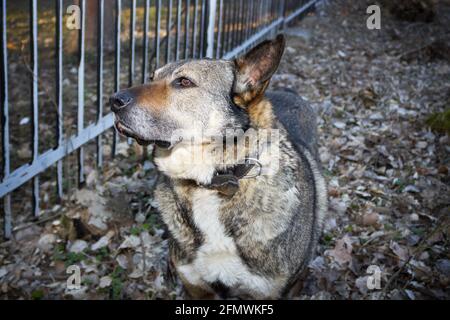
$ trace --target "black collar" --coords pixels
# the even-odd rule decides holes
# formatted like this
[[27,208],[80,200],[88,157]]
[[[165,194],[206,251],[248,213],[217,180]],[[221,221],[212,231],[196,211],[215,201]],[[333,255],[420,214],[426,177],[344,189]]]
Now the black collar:
[[[247,178],[259,176],[261,172],[261,165],[259,161],[255,159],[251,158],[247,158],[244,163],[238,164],[223,171],[216,172],[212,179],[210,184],[202,185],[204,187],[210,189],[217,190],[221,194],[226,196],[231,197],[238,191],[239,187],[239,180],[243,178]],[[257,174],[250,176],[247,174],[252,170],[255,165],[258,166],[259,170]]]

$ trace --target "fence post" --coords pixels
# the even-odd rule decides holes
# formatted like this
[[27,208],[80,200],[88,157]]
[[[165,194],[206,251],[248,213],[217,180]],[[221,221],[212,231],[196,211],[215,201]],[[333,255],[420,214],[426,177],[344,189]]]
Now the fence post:
[[[8,78],[8,60],[7,37],[7,7],[6,0],[2,0],[0,12],[1,12],[0,19],[1,30],[0,33],[0,44],[1,50],[0,55],[1,59],[0,66],[0,88],[1,92],[0,95],[1,99],[0,103],[1,107],[1,120],[3,128],[2,144],[3,150],[2,156],[3,164],[3,182],[10,176],[10,145],[9,114]],[[12,235],[12,225],[11,202],[11,194],[6,194],[3,199],[4,225],[4,239],[10,239]]]
[[208,0],[208,7],[209,17],[207,31],[207,42],[206,57],[209,58],[213,58],[214,54],[213,55],[214,50],[214,46],[215,26],[215,20],[217,4],[217,0]]
[[[286,0],[282,0],[281,2],[280,0],[280,11],[281,9],[280,15],[283,19],[284,20],[286,17]],[[283,21],[282,26],[282,30],[284,30],[286,27],[286,23],[287,22]]]

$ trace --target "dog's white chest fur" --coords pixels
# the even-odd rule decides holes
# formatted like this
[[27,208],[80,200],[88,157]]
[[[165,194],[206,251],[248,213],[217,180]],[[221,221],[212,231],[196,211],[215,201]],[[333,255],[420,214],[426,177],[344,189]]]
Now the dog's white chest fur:
[[235,244],[233,238],[227,235],[223,224],[220,220],[220,208],[221,200],[215,191],[209,190],[196,190],[193,195],[192,208],[194,222],[204,236],[204,242],[197,252],[194,260],[191,264],[179,266],[178,271],[190,282],[195,285],[204,286],[208,283],[220,281],[226,286],[252,292],[258,295],[264,296],[270,294],[273,290],[271,282],[267,279],[261,277],[251,273],[241,259],[239,255]]

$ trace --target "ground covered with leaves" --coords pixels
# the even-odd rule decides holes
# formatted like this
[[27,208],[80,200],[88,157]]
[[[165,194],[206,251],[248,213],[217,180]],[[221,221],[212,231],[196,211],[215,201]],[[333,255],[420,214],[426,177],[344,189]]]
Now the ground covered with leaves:
[[[316,257],[310,264],[299,299],[450,299],[449,217],[450,213],[449,164],[450,140],[444,129],[430,130],[430,121],[438,112],[448,111],[450,106],[450,62],[440,44],[449,43],[450,8],[444,4],[433,21],[416,23],[397,21],[383,11],[382,30],[367,30],[364,2],[355,5],[348,1],[339,1],[331,5],[325,6],[287,31],[288,41],[284,59],[272,82],[272,88],[287,87],[297,92],[311,103],[319,114],[320,156],[329,187],[329,212]],[[119,157],[104,168],[101,175],[92,169],[88,175],[86,187],[72,194],[64,206],[57,206],[47,212],[39,222],[26,225],[16,232],[13,240],[0,244],[0,298],[52,299],[68,298],[83,299],[172,299],[185,297],[179,281],[167,271],[167,235],[156,211],[152,191],[157,175],[150,160],[143,161],[140,148],[128,148],[126,142],[121,142]],[[71,265],[79,266],[82,274],[82,287],[76,290],[67,290],[67,268]],[[380,286],[369,290],[367,283],[374,271],[380,271]]]

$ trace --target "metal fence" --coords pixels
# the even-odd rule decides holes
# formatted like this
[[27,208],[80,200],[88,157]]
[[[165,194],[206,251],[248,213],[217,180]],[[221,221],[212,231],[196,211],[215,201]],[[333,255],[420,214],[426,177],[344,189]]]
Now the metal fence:
[[[101,138],[113,125],[113,115],[103,110],[104,103],[105,59],[112,59],[113,91],[138,83],[145,83],[153,70],[168,62],[180,59],[209,57],[230,59],[246,51],[258,42],[281,29],[288,23],[314,7],[316,0],[254,0],[128,0],[125,6],[125,0],[86,0],[97,1],[97,9],[94,17],[90,17],[85,0],[77,0],[81,13],[76,56],[77,93],[76,98],[76,133],[70,135],[64,130],[63,117],[65,110],[63,95],[65,53],[63,48],[64,20],[67,7],[62,0],[54,0],[54,40],[55,72],[54,76],[55,114],[55,130],[53,146],[42,152],[39,137],[39,90],[40,64],[38,1],[30,0],[26,14],[29,14],[29,63],[31,88],[29,101],[31,117],[29,124],[31,128],[31,161],[11,170],[10,112],[15,105],[15,99],[11,98],[9,84],[16,75],[10,69],[8,38],[13,31],[8,24],[8,0],[2,0],[1,9],[1,86],[2,160],[3,172],[0,188],[0,195],[3,199],[4,238],[12,237],[13,221],[10,193],[31,180],[33,214],[38,217],[40,206],[40,175],[49,168],[55,167],[57,197],[63,197],[63,161],[70,153],[77,151],[78,164],[77,168],[79,184],[85,180],[85,145],[92,140],[96,140],[96,166],[102,167],[105,141]],[[96,102],[91,104],[96,110],[96,118],[85,126],[86,26],[87,17],[97,20],[96,63]],[[107,39],[105,32],[105,9],[113,9],[113,39]],[[112,133],[112,155],[116,153],[118,135]],[[112,54],[105,54],[105,40],[113,43]],[[142,36],[137,37],[137,18],[141,19]],[[123,41],[123,33],[128,33],[128,41]],[[125,53],[120,46],[128,46]],[[127,26],[122,22],[126,17]],[[142,10],[138,10],[138,1]],[[126,66],[124,82],[125,61]]]

